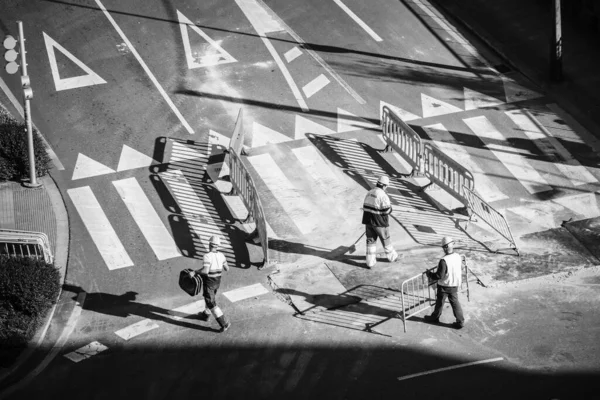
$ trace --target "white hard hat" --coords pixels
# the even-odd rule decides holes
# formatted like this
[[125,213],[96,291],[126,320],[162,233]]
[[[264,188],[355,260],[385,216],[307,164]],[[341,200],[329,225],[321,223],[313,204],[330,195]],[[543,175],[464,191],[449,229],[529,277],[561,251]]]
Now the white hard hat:
[[221,244],[220,238],[218,236],[214,235],[212,236],[211,236],[209,240],[209,244],[214,244],[212,245],[220,246]]
[[380,184],[384,185],[389,186],[389,179],[387,175],[383,175],[378,179],[377,183]]
[[442,247],[448,245],[450,243],[454,242],[454,241],[451,237],[447,236],[443,237],[441,244]]

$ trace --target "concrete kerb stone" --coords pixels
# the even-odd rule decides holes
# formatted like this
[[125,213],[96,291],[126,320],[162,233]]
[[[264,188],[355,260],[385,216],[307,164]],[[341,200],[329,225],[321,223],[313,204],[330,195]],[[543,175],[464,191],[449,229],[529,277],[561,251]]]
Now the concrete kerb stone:
[[53,306],[45,317],[43,324],[28,344],[27,348],[18,356],[13,365],[0,375],[0,384],[16,372],[34,353],[42,345],[58,304],[58,300],[61,296],[66,277],[68,257],[69,236],[70,238],[68,216],[65,203],[56,184],[51,176],[45,176],[38,179],[42,185],[42,190],[46,190],[53,208],[57,222],[56,226],[57,230],[54,259],[54,265],[58,268],[60,275],[60,289]]

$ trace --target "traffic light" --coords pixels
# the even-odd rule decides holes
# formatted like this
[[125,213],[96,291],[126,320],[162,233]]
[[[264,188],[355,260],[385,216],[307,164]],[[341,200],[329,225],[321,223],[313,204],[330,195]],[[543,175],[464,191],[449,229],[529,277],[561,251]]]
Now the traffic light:
[[7,62],[5,66],[5,70],[10,74],[14,74],[19,70],[19,65],[16,61],[19,53],[14,49],[18,46],[18,42],[12,35],[7,35],[3,42],[4,48],[8,50],[5,52],[4,57]]

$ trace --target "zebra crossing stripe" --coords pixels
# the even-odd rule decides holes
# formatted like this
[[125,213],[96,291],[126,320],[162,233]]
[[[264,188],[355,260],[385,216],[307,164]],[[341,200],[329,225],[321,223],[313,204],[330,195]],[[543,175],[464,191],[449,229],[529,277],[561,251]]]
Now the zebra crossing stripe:
[[68,193],[91,237],[93,241],[100,253],[109,270],[127,267],[134,265],[101,207],[89,186],[86,186],[67,190]]
[[122,338],[122,339],[127,340],[131,339],[139,335],[159,327],[157,323],[150,319],[145,319],[120,330],[119,330],[114,333]]
[[197,314],[205,309],[205,303],[203,299],[196,301],[179,307],[168,311],[168,314],[171,315],[174,320],[181,320],[186,317]]
[[64,355],[68,359],[76,363],[82,361],[102,352],[109,348],[99,342],[94,341],[85,346],[82,347],[74,351]]
[[223,293],[224,296],[228,298],[231,302],[235,302],[247,299],[247,298],[254,297],[265,294],[269,292],[261,283],[255,284],[236,289]]
[[486,202],[498,201],[509,198],[502,193],[473,158],[462,146],[451,143],[454,139],[442,123],[435,124],[422,127],[427,134],[444,153],[454,160],[460,160],[461,164],[473,173],[475,180],[476,190]]
[[117,180],[112,182],[136,223],[159,261],[180,256],[179,250],[172,237],[136,179],[132,177],[127,179]]
[[[532,165],[521,155],[506,151],[499,150],[500,146],[493,146],[499,143],[505,143],[506,140],[502,133],[494,127],[492,123],[484,116],[462,119],[472,131],[483,141],[486,146],[507,169],[525,188],[531,194],[552,190],[548,183]],[[509,146],[500,145],[503,147],[512,150]]]
[[571,183],[575,186],[591,183],[597,183],[598,181],[589,171],[588,169],[581,165],[561,143],[527,110],[512,110],[505,113],[522,131],[540,150],[550,157],[558,170],[569,179]]

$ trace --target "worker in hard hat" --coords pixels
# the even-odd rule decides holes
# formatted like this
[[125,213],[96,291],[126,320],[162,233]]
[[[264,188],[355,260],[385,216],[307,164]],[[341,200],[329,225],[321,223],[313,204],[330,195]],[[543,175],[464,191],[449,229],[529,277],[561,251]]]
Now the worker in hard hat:
[[458,296],[458,290],[462,282],[462,274],[461,270],[462,262],[462,258],[459,254],[454,252],[454,240],[450,237],[446,236],[442,240],[441,244],[445,254],[439,261],[436,271],[427,271],[428,277],[433,280],[437,280],[437,287],[436,304],[432,314],[424,317],[426,321],[438,323],[446,297],[448,297],[451,306],[456,320],[453,324],[453,328],[460,329],[464,326],[464,318],[463,313]]
[[216,304],[216,294],[221,282],[221,276],[224,271],[228,271],[229,269],[225,256],[218,250],[221,243],[219,236],[214,235],[209,238],[209,252],[203,256],[203,267],[195,272],[201,275],[203,282],[203,295],[205,302],[205,310],[199,314],[201,320],[208,321],[212,313],[221,327],[221,332],[227,331],[231,324],[226,318],[222,311]]
[[383,174],[378,180],[375,187],[367,193],[363,205],[363,215],[362,222],[365,226],[366,232],[367,247],[366,254],[366,264],[369,269],[376,264],[376,244],[378,237],[383,245],[388,261],[393,262],[398,258],[398,254],[394,249],[391,242],[389,231],[389,215],[392,211],[390,200],[386,192],[386,190],[389,185],[389,177]]

